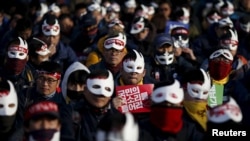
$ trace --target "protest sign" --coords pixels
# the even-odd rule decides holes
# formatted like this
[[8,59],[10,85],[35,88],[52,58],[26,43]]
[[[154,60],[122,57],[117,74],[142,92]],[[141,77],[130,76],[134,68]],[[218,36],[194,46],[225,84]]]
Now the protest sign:
[[128,112],[135,113],[139,113],[150,112],[150,96],[153,90],[153,84],[144,84],[142,85],[130,85],[120,86],[116,86],[116,95],[122,98],[122,106],[118,108],[119,111],[123,113]]

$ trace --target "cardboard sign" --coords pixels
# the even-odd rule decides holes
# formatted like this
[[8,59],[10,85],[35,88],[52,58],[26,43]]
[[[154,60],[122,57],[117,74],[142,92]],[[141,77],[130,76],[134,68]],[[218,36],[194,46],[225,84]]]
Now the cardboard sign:
[[210,107],[214,107],[218,105],[221,105],[223,101],[224,87],[224,85],[217,84],[213,84],[213,85],[209,92],[208,100],[208,104]]
[[150,102],[149,100],[153,90],[153,84],[145,84],[141,85],[130,85],[120,86],[116,86],[116,95],[122,98],[122,106],[118,108],[119,111],[123,113],[129,112],[134,113],[139,113],[150,112]]
[[174,21],[168,21],[166,22],[165,33],[170,34],[172,29],[172,28],[177,27],[184,27],[188,29],[189,29],[189,24],[184,24],[180,22]]

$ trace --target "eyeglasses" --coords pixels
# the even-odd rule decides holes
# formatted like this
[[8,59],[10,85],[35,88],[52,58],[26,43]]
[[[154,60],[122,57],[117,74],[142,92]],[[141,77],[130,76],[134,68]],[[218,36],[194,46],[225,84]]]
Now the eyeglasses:
[[46,83],[51,84],[58,81],[59,80],[51,79],[53,78],[48,78],[41,76],[37,78],[37,82],[40,83],[48,82]]

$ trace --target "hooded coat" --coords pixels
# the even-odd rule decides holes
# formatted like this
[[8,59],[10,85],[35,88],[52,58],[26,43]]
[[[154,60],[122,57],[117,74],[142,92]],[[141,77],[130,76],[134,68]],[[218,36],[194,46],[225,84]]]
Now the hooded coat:
[[77,61],[77,62],[72,63],[67,69],[65,72],[61,85],[61,87],[64,100],[65,98],[66,103],[69,103],[70,100],[67,95],[67,89],[68,79],[70,75],[71,74],[76,71],[81,70],[88,71],[86,72],[90,73],[89,69],[84,65],[81,63]]

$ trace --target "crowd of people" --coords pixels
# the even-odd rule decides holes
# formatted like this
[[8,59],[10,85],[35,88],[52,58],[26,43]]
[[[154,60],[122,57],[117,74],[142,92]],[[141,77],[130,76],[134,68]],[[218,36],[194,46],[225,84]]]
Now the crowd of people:
[[206,141],[214,139],[218,136],[241,136],[240,140],[248,140],[250,135],[250,18],[250,0],[101,0],[11,0],[0,3],[0,132],[0,140],[7,141]]

